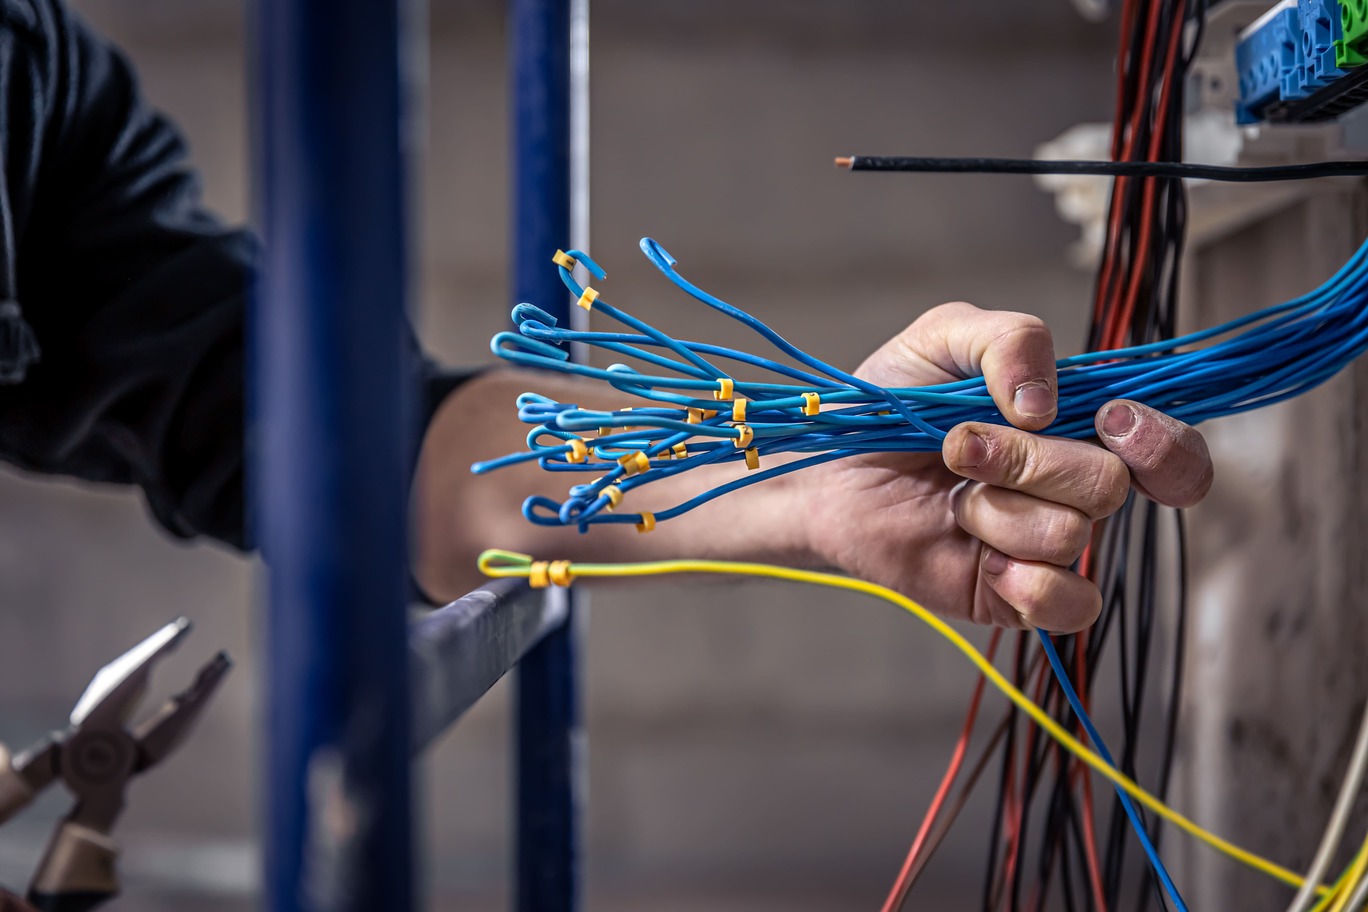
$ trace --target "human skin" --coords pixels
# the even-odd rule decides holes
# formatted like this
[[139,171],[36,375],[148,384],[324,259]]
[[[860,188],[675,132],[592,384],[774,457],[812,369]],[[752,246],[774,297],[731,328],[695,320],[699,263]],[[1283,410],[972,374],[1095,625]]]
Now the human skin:
[[[1132,401],[1109,401],[1096,415],[1097,444],[1039,434],[1056,417],[1056,354],[1048,327],[1036,317],[954,303],[935,307],[877,350],[855,372],[863,379],[888,387],[930,385],[982,374],[995,403],[1012,427],[967,422],[952,429],[938,454],[877,454],[840,460],[750,486],[660,525],[645,536],[626,525],[596,526],[588,533],[533,525],[521,517],[520,504],[528,494],[563,495],[564,476],[550,476],[531,462],[476,478],[468,469],[472,462],[524,448],[526,428],[511,417],[512,401],[525,390],[592,408],[621,408],[600,385],[561,375],[510,370],[489,372],[463,385],[442,404],[426,434],[414,482],[415,577],[434,600],[452,600],[480,583],[474,560],[482,549],[496,547],[557,559],[621,562],[679,557],[763,562],[835,570],[895,589],[948,617],[1008,627],[1042,627],[1062,634],[1082,629],[1096,620],[1102,601],[1096,586],[1070,569],[1089,542],[1093,523],[1117,511],[1132,489],[1163,504],[1185,508],[1201,500],[1211,485],[1212,465],[1203,437],[1188,425]],[[661,480],[641,492],[643,509],[668,506],[737,474],[735,466],[715,466]]]

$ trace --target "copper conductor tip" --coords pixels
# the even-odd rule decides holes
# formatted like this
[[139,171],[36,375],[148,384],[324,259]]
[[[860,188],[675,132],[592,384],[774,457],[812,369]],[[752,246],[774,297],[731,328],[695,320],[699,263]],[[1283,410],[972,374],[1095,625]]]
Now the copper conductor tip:
[[837,157],[834,161],[836,167],[841,168],[852,168],[853,164],[853,157]]

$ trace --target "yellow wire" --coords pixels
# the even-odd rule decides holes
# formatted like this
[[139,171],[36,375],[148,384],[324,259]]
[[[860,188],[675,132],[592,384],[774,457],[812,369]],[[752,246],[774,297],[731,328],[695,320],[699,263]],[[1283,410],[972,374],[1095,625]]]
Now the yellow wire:
[[1321,909],[1333,900],[1330,912],[1343,912],[1358,886],[1368,865],[1368,839],[1367,837],[1349,867],[1329,893],[1312,911]]
[[[1349,864],[1336,881],[1325,891],[1316,904],[1312,907],[1311,912],[1327,912],[1328,906],[1339,898],[1351,873],[1354,866],[1359,861],[1359,855],[1355,855],[1351,860]],[[1364,854],[1364,849],[1360,848],[1360,854]]]
[[[1305,879],[1298,873],[1244,849],[1207,830],[1165,804],[1079,742],[1027,696],[1011,684],[984,655],[952,627],[920,605],[891,589],[846,576],[754,563],[683,559],[621,564],[570,564],[571,577],[640,577],[681,573],[703,573],[752,576],[815,584],[863,593],[891,602],[918,618],[958,648],[984,677],[1056,741],[1105,778],[1165,820],[1231,858],[1292,887],[1300,887]],[[529,577],[534,560],[530,556],[508,551],[488,550],[479,557],[478,566],[483,574],[496,578]],[[1318,896],[1332,893],[1329,887],[1317,887]]]

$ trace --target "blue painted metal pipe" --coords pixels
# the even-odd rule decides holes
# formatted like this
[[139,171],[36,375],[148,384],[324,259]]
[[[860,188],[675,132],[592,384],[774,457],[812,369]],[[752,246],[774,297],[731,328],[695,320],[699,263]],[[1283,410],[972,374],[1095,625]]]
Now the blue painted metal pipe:
[[406,283],[404,188],[401,124],[399,4],[377,0],[258,0],[254,11],[259,215],[266,253],[252,317],[254,456],[252,464],[253,526],[269,566],[269,609],[265,625],[267,676],[260,696],[267,712],[266,907],[277,912],[311,909],[406,912],[414,907],[410,811],[408,678],[405,619],[407,474],[410,445],[404,308]]
[[[572,912],[579,908],[581,887],[579,875],[582,740],[574,596],[555,591],[551,597],[570,598],[569,620],[523,659],[516,674],[516,822],[516,908],[522,912]],[[556,250],[571,247],[570,0],[511,0],[513,81],[513,303],[532,302],[568,325],[570,300],[549,260]]]

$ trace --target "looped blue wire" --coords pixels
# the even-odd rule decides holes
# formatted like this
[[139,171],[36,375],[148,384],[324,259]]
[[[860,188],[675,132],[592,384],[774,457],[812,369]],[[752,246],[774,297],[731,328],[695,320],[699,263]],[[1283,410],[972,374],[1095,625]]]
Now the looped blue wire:
[[[648,237],[641,245],[646,256],[671,282],[698,301],[742,323],[798,362],[801,368],[723,346],[677,340],[598,298],[593,307],[634,331],[624,333],[581,332],[562,327],[531,303],[513,308],[519,333],[499,333],[490,344],[495,353],[511,363],[593,379],[652,404],[629,412],[599,412],[529,394],[518,399],[520,419],[561,440],[587,430],[630,426],[632,430],[587,441],[596,462],[568,463],[569,445],[541,446],[543,435],[529,439],[529,450],[473,465],[477,473],[535,459],[548,471],[603,472],[599,480],[570,495],[587,501],[586,509],[567,512],[582,531],[595,522],[623,523],[630,514],[608,512],[600,489],[617,479],[623,492],[705,465],[743,462],[746,453],[732,444],[742,435],[730,420],[732,403],[710,399],[724,374],[707,359],[718,358],[765,371],[784,383],[733,379],[734,396],[748,398],[746,420],[754,437],[749,446],[761,456],[802,454],[795,463],[753,471],[655,514],[658,522],[678,516],[724,493],[813,464],[876,452],[928,453],[938,451],[946,429],[967,421],[1007,424],[980,376],[926,387],[885,389],[859,380],[797,349],[759,320],[687,282],[675,271],[675,258]],[[1081,440],[1094,436],[1094,413],[1112,398],[1134,399],[1192,423],[1284,401],[1319,386],[1368,348],[1368,247],[1367,243],[1323,286],[1295,299],[1185,337],[1122,350],[1078,355],[1058,361],[1058,417],[1047,433]],[[602,368],[568,362],[565,345],[577,341],[649,365],[650,375],[624,363]],[[648,454],[650,469],[627,479],[614,459],[640,450]],[[544,525],[553,500],[545,499],[524,508]],[[719,414],[700,423],[689,422],[689,409],[717,409]],[[569,252],[600,279],[604,271],[580,251]],[[823,410],[807,416],[805,393],[819,395]],[[668,450],[681,441],[688,446],[688,458],[676,460]],[[562,266],[561,277],[573,293],[583,291]]]

